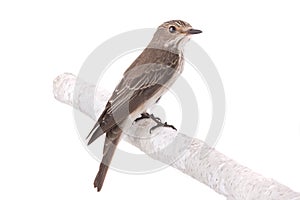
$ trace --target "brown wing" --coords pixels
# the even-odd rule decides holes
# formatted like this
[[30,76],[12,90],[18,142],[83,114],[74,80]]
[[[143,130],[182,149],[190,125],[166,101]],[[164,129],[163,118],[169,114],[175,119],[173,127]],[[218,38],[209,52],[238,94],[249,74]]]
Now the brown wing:
[[177,74],[176,68],[178,65],[179,59],[179,55],[167,51],[155,49],[146,49],[125,72],[123,78],[114,91],[103,112],[99,118],[98,121],[92,130],[89,135],[93,134],[88,143],[89,145],[91,143],[104,133],[110,130],[121,122],[131,113],[139,107],[147,100],[157,93],[172,77],[176,72]]

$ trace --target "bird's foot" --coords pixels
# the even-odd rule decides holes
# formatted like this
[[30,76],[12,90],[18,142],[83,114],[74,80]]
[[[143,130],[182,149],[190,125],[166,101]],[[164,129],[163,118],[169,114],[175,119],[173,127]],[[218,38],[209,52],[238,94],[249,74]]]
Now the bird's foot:
[[147,113],[143,113],[140,115],[142,116],[134,120],[134,122],[137,122],[143,119],[149,119],[150,118],[157,123],[161,122],[160,118],[156,117],[152,114]]
[[153,120],[155,123],[156,121],[156,125],[151,128],[150,131],[150,135],[152,132],[152,131],[160,127],[168,127],[173,129],[177,131],[177,129],[172,125],[167,124],[167,122],[163,123],[162,123],[160,118],[156,117],[152,114],[147,113],[143,113],[140,115],[142,116],[136,119],[135,118],[135,122],[137,122],[143,119],[149,119],[149,118]]
[[152,131],[160,127],[168,127],[173,129],[177,131],[177,129],[172,125],[167,124],[167,122],[163,123],[161,122],[157,122],[157,125],[153,126],[150,130],[150,134],[152,134]]

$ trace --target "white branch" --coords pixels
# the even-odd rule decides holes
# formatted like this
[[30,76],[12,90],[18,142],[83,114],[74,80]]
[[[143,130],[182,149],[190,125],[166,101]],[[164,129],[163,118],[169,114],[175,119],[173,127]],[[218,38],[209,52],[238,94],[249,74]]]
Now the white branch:
[[[293,191],[289,188],[279,183],[272,179],[266,178],[252,171],[248,168],[240,165],[214,149],[210,147],[198,139],[192,138],[168,128],[160,128],[158,136],[147,140],[143,140],[139,139],[141,135],[147,135],[149,128],[154,125],[145,120],[141,120],[140,122],[133,125],[130,129],[130,135],[138,137],[125,137],[126,141],[135,146],[153,158],[164,163],[170,163],[179,148],[166,151],[158,151],[166,144],[173,141],[175,137],[180,140],[182,144],[190,144],[182,157],[171,163],[173,167],[177,169],[212,188],[216,192],[225,196],[231,200],[300,200],[300,194]],[[111,94],[103,89],[98,90],[96,95],[98,105],[93,105],[94,97],[94,86],[80,80],[76,83],[80,86],[79,93],[75,98],[73,93],[76,81],[76,77],[68,72],[59,76],[54,80],[53,87],[53,91],[55,98],[59,101],[70,105],[94,119],[100,114]]]

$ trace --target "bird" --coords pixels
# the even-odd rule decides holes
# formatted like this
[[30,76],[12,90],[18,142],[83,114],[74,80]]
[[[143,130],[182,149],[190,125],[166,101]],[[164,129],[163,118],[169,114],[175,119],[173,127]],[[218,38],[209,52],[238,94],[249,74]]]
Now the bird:
[[180,20],[170,20],[160,25],[156,30],[150,42],[142,52],[123,74],[123,77],[115,89],[107,103],[104,110],[86,138],[88,141],[87,145],[91,144],[99,137],[104,134],[106,135],[104,144],[102,160],[100,164],[99,170],[94,181],[94,186],[98,192],[101,190],[110,164],[114,153],[120,140],[122,133],[135,121],[144,118],[152,118],[157,124],[154,128],[164,126],[174,128],[173,126],[166,123],[162,123],[152,115],[148,114],[147,110],[160,99],[160,98],[176,80],[183,71],[184,59],[183,54],[184,46],[190,39],[192,35],[202,33],[202,31],[194,28],[187,22]]

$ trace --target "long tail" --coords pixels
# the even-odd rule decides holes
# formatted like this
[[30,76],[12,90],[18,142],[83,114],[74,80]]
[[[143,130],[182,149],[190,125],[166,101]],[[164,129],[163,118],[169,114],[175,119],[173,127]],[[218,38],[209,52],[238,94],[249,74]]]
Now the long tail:
[[106,175],[108,170],[108,166],[102,163],[101,162],[99,170],[94,181],[94,187],[98,189],[97,190],[99,193],[102,188],[105,178]]
[[108,169],[117,146],[119,142],[122,131],[117,127],[114,128],[114,129],[106,133],[105,144],[104,143],[103,156],[102,161],[100,165],[99,170],[96,177],[94,181],[94,187],[97,188],[98,193],[101,189],[103,185]]

